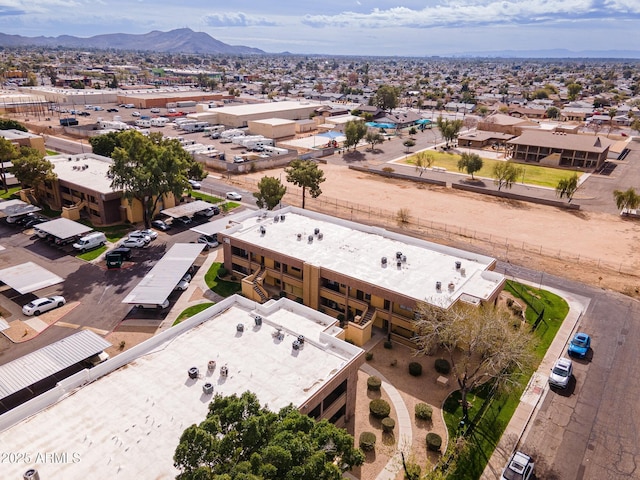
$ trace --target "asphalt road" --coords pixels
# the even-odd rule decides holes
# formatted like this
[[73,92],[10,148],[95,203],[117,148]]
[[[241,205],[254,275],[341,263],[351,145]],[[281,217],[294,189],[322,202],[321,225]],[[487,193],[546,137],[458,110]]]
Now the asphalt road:
[[640,358],[637,354],[637,347],[640,343],[640,302],[624,295],[592,287],[511,265],[501,263],[498,269],[508,274],[591,298],[587,311],[583,315],[577,328],[592,335],[592,350],[585,360],[574,359],[574,375],[567,390],[549,390],[520,450],[532,453],[547,464],[549,473],[545,478],[587,480],[640,478],[640,472],[636,468],[640,460],[640,379]]

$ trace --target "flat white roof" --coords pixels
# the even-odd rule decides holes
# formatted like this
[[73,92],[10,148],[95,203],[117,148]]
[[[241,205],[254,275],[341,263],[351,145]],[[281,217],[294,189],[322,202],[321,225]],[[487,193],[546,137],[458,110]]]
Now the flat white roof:
[[[249,390],[256,394],[261,403],[276,411],[291,403],[300,407],[338,373],[362,354],[363,350],[334,337],[340,330],[333,319],[287,299],[260,305],[240,296],[234,296],[92,369],[88,373],[104,375],[95,382],[82,386],[82,374],[76,375],[79,388],[75,389],[70,385],[49,394],[53,404],[39,406],[40,412],[25,412],[19,423],[5,429],[0,437],[0,452],[35,452],[65,452],[76,455],[79,461],[57,462],[8,463],[3,468],[3,478],[19,478],[29,468],[37,469],[41,479],[85,480],[100,472],[100,478],[119,478],[170,479],[177,475],[172,458],[182,433],[187,427],[205,419],[212,396],[202,393],[206,382],[213,384],[213,392],[224,395],[239,394]],[[292,350],[292,343],[300,333],[306,337],[302,350]],[[187,373],[192,366],[199,369],[198,379],[191,379]],[[280,326],[284,337],[281,341],[272,335]],[[254,315],[260,315],[264,321],[260,327],[255,326]],[[219,376],[221,366],[228,366],[228,377]],[[210,360],[216,361],[216,369],[210,372],[207,367]],[[236,328],[241,322],[245,330],[239,333]]]
[[62,217],[46,222],[37,225],[37,229],[61,239],[65,239],[85,234],[93,230],[92,228],[78,222]]
[[63,154],[45,157],[53,164],[54,171],[60,180],[79,185],[89,187],[96,192],[105,194],[114,192],[111,186],[111,181],[107,175],[109,169],[112,164],[112,159],[91,153],[85,153],[83,154]]
[[249,124],[255,123],[257,124],[261,124],[275,126],[283,125],[296,124],[296,121],[292,120],[285,119],[279,118],[268,118],[270,119],[266,119],[254,120],[250,121]]
[[40,207],[27,203],[21,200],[15,199],[0,202],[0,215],[5,216],[20,215],[40,211],[41,209]]
[[192,264],[205,247],[205,244],[195,243],[176,243],[171,248],[156,264],[123,300],[122,303],[135,304],[152,304],[161,305],[168,297]]
[[162,214],[175,218],[183,216],[191,216],[197,212],[207,209],[216,205],[202,200],[194,200],[196,201],[181,204],[161,211]]
[[307,101],[302,102],[294,101],[283,101],[281,102],[255,103],[222,107],[213,109],[211,111],[218,113],[237,115],[246,115],[285,111],[300,109],[307,109],[323,105],[319,103],[314,103]]
[[26,262],[21,264],[10,267],[0,270],[0,281],[6,284],[23,295],[43,288],[63,282],[63,279],[42,267],[32,262]]
[[[447,308],[464,294],[481,299],[488,299],[503,282],[504,276],[487,270],[496,260],[490,257],[425,241],[384,230],[292,207],[269,213],[265,218],[261,212],[253,212],[253,216],[242,219],[239,225],[220,232],[233,238],[276,252],[280,252],[300,260],[409,297]],[[274,222],[274,216],[283,214],[286,220]],[[442,289],[436,290],[436,282],[440,282]],[[316,228],[322,234],[322,238],[315,234]],[[400,253],[400,266],[395,256]],[[383,256],[387,261],[386,266],[382,261]],[[460,269],[455,263],[460,261]]]
[[5,364],[0,366],[0,400],[36,383],[110,347],[110,343],[90,330],[83,330]]

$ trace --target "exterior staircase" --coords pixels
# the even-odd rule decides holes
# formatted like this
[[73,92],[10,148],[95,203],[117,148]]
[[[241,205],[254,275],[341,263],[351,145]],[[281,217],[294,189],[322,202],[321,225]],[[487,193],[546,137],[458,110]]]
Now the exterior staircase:
[[366,313],[365,314],[362,318],[359,324],[361,325],[365,325],[366,324],[374,318],[376,312],[376,308],[368,308]]
[[258,272],[257,271],[252,281],[253,289],[258,295],[261,301],[261,303],[265,303],[269,299],[267,294],[263,287],[262,288],[263,277],[266,271],[266,269],[263,265]]

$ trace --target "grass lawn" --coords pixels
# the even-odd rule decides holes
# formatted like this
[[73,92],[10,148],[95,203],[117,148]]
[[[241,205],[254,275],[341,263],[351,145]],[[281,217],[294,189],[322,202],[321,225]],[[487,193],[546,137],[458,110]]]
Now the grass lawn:
[[226,298],[240,291],[241,290],[241,286],[239,282],[228,281],[217,278],[218,272],[223,265],[217,262],[216,261],[205,275],[205,282],[210,289],[216,293]]
[[[565,178],[569,178],[577,173],[579,178],[583,173],[566,170],[529,164],[516,164],[520,167],[524,168],[524,175],[520,175],[517,182],[522,184],[523,180],[527,184],[555,188],[560,180]],[[452,153],[429,151],[435,158],[433,166],[441,167],[453,172],[459,172],[457,164],[461,157],[460,155]],[[474,177],[481,177],[493,179],[493,169],[496,164],[503,161],[483,158],[483,168],[479,171],[474,173]],[[410,156],[404,163],[415,165],[415,156]]]
[[[467,396],[472,405],[469,412],[470,418],[475,419],[474,428],[467,438],[470,442],[470,448],[461,456],[456,465],[455,471],[448,472],[449,478],[476,479],[480,477],[501,436],[517,407],[525,385],[521,385],[508,394],[496,395],[486,403],[484,402],[489,396],[489,386],[485,386]],[[540,341],[534,353],[540,363],[570,309],[564,299],[550,292],[508,280],[504,289],[526,304],[525,317],[527,322],[533,325],[544,308],[543,320],[534,332]],[[462,415],[459,391],[452,394],[445,402],[443,412],[450,438],[455,438]],[[483,404],[485,405],[480,417],[476,418]]]
[[81,219],[77,221],[83,224],[94,229],[94,230],[103,232],[106,236],[108,241],[115,244],[122,238],[125,236],[130,229],[130,227],[126,225],[116,225],[103,227],[103,226],[96,227],[89,221],[85,219]]
[[4,192],[4,189],[0,190],[0,198],[5,199],[11,199],[15,194],[15,198],[19,198],[17,194],[21,189],[21,188],[22,187],[18,186],[17,187],[13,187],[9,188],[7,193]]
[[206,194],[199,191],[191,191],[191,196],[197,199],[209,202],[209,203],[218,204],[221,209],[225,212],[231,210],[240,206],[240,204],[236,202],[229,201],[225,201],[225,199],[218,197]]
[[106,246],[103,246],[78,255],[77,256],[77,257],[86,261],[91,261],[97,258],[108,249],[107,248]]
[[193,316],[215,304],[212,302],[206,302],[200,304],[194,305],[187,308],[179,314],[177,318],[172,325],[172,326],[176,325],[180,323],[184,320]]

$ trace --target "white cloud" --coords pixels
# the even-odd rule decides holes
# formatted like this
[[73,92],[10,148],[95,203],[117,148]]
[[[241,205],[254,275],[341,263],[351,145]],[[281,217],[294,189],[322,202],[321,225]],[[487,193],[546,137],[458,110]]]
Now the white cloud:
[[247,15],[241,12],[236,13],[222,13],[211,14],[204,17],[205,24],[209,26],[220,27],[237,27],[260,26],[275,26],[277,23],[265,19],[267,18]]

